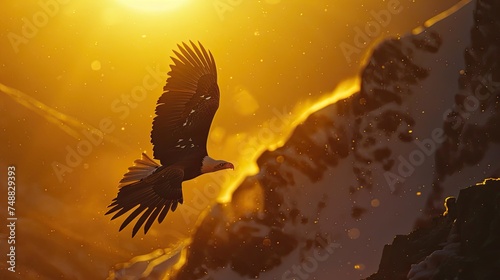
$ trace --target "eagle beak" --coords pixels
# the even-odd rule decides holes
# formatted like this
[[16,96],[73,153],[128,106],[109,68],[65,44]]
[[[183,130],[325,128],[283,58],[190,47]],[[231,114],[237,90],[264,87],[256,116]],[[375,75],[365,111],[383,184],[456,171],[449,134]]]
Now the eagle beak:
[[228,170],[229,168],[233,170],[234,170],[234,165],[232,163],[228,163],[227,162],[226,167]]

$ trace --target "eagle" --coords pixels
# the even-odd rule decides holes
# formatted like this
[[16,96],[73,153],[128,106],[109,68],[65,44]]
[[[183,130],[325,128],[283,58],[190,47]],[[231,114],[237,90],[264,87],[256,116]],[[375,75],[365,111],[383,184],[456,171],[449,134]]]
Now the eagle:
[[209,156],[207,150],[207,139],[212,121],[219,106],[220,93],[217,81],[217,71],[214,59],[210,51],[206,50],[201,43],[196,44],[190,41],[190,45],[183,43],[177,46],[179,51],[173,50],[175,57],[171,56],[172,62],[163,93],[157,101],[151,134],[151,142],[153,146],[153,157],[161,162],[159,164],[144,153],[141,158],[134,161],[134,166],[130,167],[121,180],[118,193],[109,206],[106,215],[114,213],[111,220],[121,216],[135,208],[123,222],[119,230],[123,229],[138,216],[140,215],[132,231],[132,238],[144,224],[144,234],[146,234],[156,219],[161,223],[169,211],[175,211],[179,203],[183,204],[182,182],[192,179],[206,173],[227,169],[234,169],[234,165],[228,161],[214,159]]

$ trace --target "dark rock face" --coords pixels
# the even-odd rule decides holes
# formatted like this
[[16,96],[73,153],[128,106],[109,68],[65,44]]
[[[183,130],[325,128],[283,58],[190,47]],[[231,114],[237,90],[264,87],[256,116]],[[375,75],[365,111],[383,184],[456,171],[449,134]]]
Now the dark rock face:
[[378,272],[366,279],[371,280],[391,279],[395,280],[402,279],[422,280],[427,279],[500,279],[500,216],[500,179],[487,179],[483,183],[461,190],[457,199],[446,199],[447,212],[433,219],[431,227],[418,229],[407,235],[396,236],[392,244],[385,246]]
[[[446,131],[447,139],[436,152],[436,173],[434,181],[434,194],[428,198],[426,213],[431,216],[437,214],[441,209],[437,207],[442,199],[441,195],[443,191],[440,181],[454,173],[459,172],[466,166],[470,166],[476,164],[485,157],[488,147],[493,143],[500,143],[500,130],[496,129],[500,126],[500,23],[498,16],[500,12],[500,2],[493,0],[478,0],[474,13],[475,23],[471,31],[471,46],[465,50],[464,58],[466,63],[465,68],[461,73],[459,80],[460,93],[455,96],[455,104],[446,117],[443,129]],[[474,121],[474,115],[490,116],[487,120],[479,122]]]
[[[281,263],[281,257],[288,254],[296,245],[297,241],[291,236],[284,233],[276,228],[269,225],[272,220],[268,218],[263,218],[259,219],[253,216],[240,219],[241,223],[233,223],[221,227],[220,220],[205,219],[189,247],[202,249],[200,250],[189,250],[187,257],[190,261],[179,272],[176,279],[201,279],[207,275],[208,270],[212,269],[223,268],[227,266],[236,272],[246,277],[256,278],[261,271],[273,268]],[[247,226],[246,222],[253,218],[253,222],[270,229],[266,234],[266,238],[258,237],[253,235],[257,230],[255,227]],[[271,248],[270,240],[280,240],[279,244],[274,244]],[[215,209],[212,211],[221,211],[224,209]],[[216,236],[211,233],[220,232]],[[254,254],[247,254],[250,250]]]

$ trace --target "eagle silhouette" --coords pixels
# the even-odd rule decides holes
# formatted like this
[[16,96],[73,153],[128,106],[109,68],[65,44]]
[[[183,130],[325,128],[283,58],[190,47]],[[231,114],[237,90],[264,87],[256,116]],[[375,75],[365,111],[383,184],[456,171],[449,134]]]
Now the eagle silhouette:
[[111,220],[120,216],[137,207],[123,222],[119,230],[123,229],[133,220],[140,215],[132,231],[133,238],[144,223],[144,234],[146,234],[156,219],[161,223],[169,211],[175,211],[179,203],[183,204],[182,182],[192,179],[202,174],[231,168],[235,169],[233,164],[223,160],[215,160],[209,156],[206,147],[209,130],[215,114],[219,106],[220,91],[217,82],[217,74],[215,62],[211,52],[206,50],[201,43],[195,44],[191,42],[191,46],[185,43],[177,45],[180,52],[174,50],[175,57],[171,57],[172,62],[164,90],[156,105],[156,116],[153,121],[151,136],[151,141],[153,145],[153,156],[160,161],[161,165],[143,153],[142,158],[134,161],[134,166],[130,167],[120,182],[120,188],[117,196],[107,208],[111,208],[105,215],[115,213]]

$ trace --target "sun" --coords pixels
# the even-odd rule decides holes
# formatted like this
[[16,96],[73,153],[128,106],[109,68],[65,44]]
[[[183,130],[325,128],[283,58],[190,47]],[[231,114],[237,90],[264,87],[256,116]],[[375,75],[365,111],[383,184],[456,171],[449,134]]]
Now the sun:
[[139,11],[148,12],[163,12],[176,10],[188,2],[188,0],[116,0],[117,2],[135,10]]

